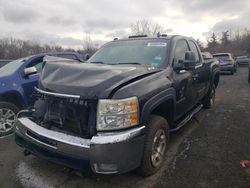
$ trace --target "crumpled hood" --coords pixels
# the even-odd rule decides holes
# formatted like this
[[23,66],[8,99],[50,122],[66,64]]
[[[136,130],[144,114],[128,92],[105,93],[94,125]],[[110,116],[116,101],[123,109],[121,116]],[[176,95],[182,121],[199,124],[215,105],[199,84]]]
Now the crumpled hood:
[[49,91],[67,94],[81,95],[82,97],[90,99],[97,98],[106,98],[110,97],[111,92],[115,92],[119,88],[128,84],[132,81],[136,80],[159,71],[159,69],[149,69],[146,67],[138,65],[106,65],[102,64],[82,63],[74,63],[64,62],[47,62],[40,76],[39,88]]

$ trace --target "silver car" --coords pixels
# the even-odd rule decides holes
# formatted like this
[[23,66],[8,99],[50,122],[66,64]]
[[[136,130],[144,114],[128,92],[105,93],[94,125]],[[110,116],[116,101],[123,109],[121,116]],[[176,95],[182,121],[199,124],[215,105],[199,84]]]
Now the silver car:
[[215,53],[217,54],[213,54],[213,57],[218,59],[218,60],[220,64],[220,71],[225,72],[223,71],[231,72],[229,73],[234,74],[237,70],[237,65],[231,53]]

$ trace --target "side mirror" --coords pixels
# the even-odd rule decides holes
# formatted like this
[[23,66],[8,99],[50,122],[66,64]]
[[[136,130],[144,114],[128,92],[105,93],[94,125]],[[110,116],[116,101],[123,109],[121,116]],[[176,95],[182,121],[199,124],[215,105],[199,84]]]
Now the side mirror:
[[183,65],[184,63],[184,69],[191,69],[195,67],[196,62],[195,53],[191,51],[189,51],[185,53],[185,59]]
[[86,62],[90,57],[90,55],[89,54],[85,54],[84,59]]
[[38,73],[37,72],[37,71],[36,67],[28,67],[30,68],[25,68],[23,74],[24,72],[24,76],[28,76],[34,74]]
[[207,56],[203,54],[202,55],[202,56],[204,60],[207,59]]

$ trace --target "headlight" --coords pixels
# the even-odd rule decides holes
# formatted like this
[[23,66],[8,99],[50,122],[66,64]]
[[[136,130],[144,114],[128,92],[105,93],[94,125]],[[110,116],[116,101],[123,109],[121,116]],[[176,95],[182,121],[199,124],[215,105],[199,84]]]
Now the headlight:
[[97,130],[112,130],[121,129],[133,126],[139,124],[139,110],[138,101],[137,97],[133,97],[129,98],[120,100],[99,100],[98,104],[97,115]]

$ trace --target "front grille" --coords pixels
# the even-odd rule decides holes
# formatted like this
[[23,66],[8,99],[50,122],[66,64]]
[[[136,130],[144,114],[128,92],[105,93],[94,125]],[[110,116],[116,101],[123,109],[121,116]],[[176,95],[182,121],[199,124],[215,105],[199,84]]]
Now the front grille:
[[48,129],[68,134],[75,136],[79,136],[85,138],[89,138],[91,135],[91,128],[89,118],[90,120],[90,113],[93,109],[93,101],[90,101],[82,99],[65,98],[52,96],[51,95],[39,94],[39,101],[36,102],[35,105],[36,112],[40,114],[34,114],[34,118],[37,120],[40,125]]

